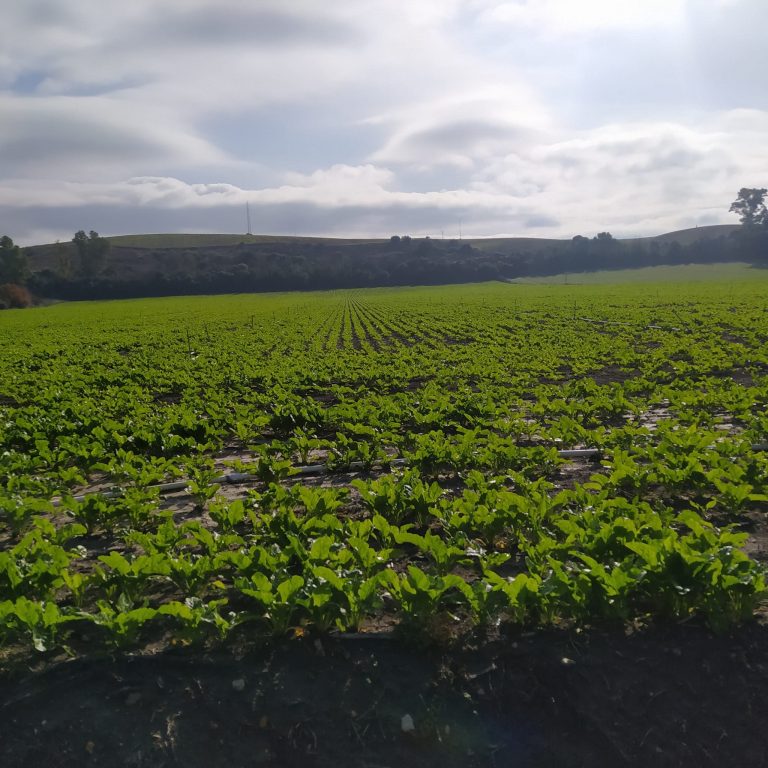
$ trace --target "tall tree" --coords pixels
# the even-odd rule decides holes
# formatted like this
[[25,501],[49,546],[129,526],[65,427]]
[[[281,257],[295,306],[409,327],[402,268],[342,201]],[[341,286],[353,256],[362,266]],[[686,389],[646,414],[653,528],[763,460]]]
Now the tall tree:
[[730,211],[738,214],[742,225],[736,239],[740,251],[745,259],[761,263],[768,263],[768,209],[766,209],[765,198],[768,191],[764,188],[743,188],[739,191],[737,199],[730,206]]
[[743,188],[739,190],[737,199],[731,204],[730,211],[738,214],[742,225],[746,226],[763,225],[768,225],[768,211],[766,210],[765,197],[768,192],[765,188]]
[[84,230],[79,230],[73,237],[73,242],[79,258],[81,275],[91,277],[101,272],[105,265],[110,248],[110,243],[106,238],[100,237],[96,231],[91,231],[87,236]]
[[27,260],[18,245],[15,245],[12,239],[7,236],[0,237],[0,283],[23,284],[28,276],[28,267]]

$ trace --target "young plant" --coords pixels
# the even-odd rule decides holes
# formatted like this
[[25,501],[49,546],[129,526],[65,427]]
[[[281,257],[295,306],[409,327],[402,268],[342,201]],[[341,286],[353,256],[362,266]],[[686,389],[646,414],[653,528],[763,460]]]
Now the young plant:
[[107,633],[108,642],[118,648],[124,648],[136,644],[140,633],[146,624],[154,619],[157,614],[157,610],[146,606],[134,607],[130,600],[120,596],[114,604],[101,599],[97,603],[97,612],[85,616],[97,626],[103,628]]
[[381,582],[389,597],[397,608],[404,622],[424,628],[428,626],[442,608],[455,605],[462,602],[465,581],[456,575],[440,576],[426,573],[414,565],[409,565],[406,573],[398,575],[393,569],[385,569],[380,576]]
[[255,616],[266,621],[273,636],[284,636],[291,627],[297,625],[303,604],[305,580],[300,576],[274,576],[272,581],[262,572],[255,572],[247,579],[236,579],[234,585],[236,590],[254,600],[261,609]]
[[60,628],[66,623],[81,619],[80,615],[63,613],[57,604],[52,601],[34,601],[22,596],[13,601],[7,601],[0,605],[0,627],[3,623],[8,627],[14,627],[24,634],[28,635],[34,648],[39,652],[45,652],[57,647]]
[[170,571],[170,562],[168,557],[163,554],[142,555],[129,559],[119,552],[113,551],[107,555],[103,555],[98,558],[109,570],[97,566],[95,570],[96,578],[107,596],[112,600],[119,595],[132,606],[141,602],[146,592],[149,581],[155,577],[168,575]]
[[379,575],[366,578],[358,571],[344,571],[341,575],[330,568],[322,565],[315,565],[311,569],[308,585],[308,595],[304,604],[310,621],[321,631],[326,631],[335,625],[340,631],[358,630],[363,619],[382,604],[378,594],[381,580]]
[[362,502],[375,514],[381,515],[393,524],[399,524],[409,519],[414,520],[420,526],[426,526],[436,509],[436,505],[442,494],[442,490],[436,482],[429,484],[422,480],[418,471],[414,469],[409,469],[400,474],[384,475],[379,479],[367,481],[355,479],[352,484],[360,493]]
[[111,532],[119,516],[117,508],[113,501],[98,494],[88,494],[81,500],[77,500],[70,496],[62,497],[61,507],[77,522],[84,525],[88,534],[94,534],[99,527]]
[[10,529],[13,538],[18,538],[24,531],[28,529],[36,517],[51,513],[53,509],[51,503],[45,500],[26,497],[16,494],[9,494],[0,490],[0,524],[6,523]]
[[231,629],[235,626],[236,622],[234,612],[227,617],[223,616],[220,609],[228,603],[228,599],[219,599],[206,602],[196,597],[188,597],[183,602],[173,601],[161,605],[157,610],[157,614],[172,617],[175,621],[177,629],[183,641],[187,643],[203,642],[212,632],[220,640],[224,640]]
[[246,512],[243,500],[229,501],[225,499],[217,499],[210,503],[207,512],[210,517],[216,524],[219,530],[223,532],[229,532],[239,525],[245,520]]
[[215,468],[212,460],[206,460],[189,466],[190,481],[187,489],[194,500],[197,509],[202,511],[209,500],[215,496],[221,486],[217,481],[220,475],[219,471]]

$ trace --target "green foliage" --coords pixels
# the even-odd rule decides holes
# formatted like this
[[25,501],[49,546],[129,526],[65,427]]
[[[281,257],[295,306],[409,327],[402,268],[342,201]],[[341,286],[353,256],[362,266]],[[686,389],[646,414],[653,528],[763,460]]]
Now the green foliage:
[[276,576],[271,580],[264,573],[256,572],[248,579],[235,580],[235,589],[253,600],[259,609],[255,616],[265,621],[274,636],[284,636],[290,628],[299,624],[299,608],[302,604],[302,592],[305,582],[303,578],[297,575],[280,577]]
[[5,235],[0,238],[0,284],[8,283],[17,284],[23,284],[26,280],[29,274],[28,260],[21,250],[18,245],[15,245],[10,237]]
[[405,622],[427,627],[441,609],[461,604],[463,597],[466,583],[461,577],[453,575],[442,576],[428,573],[413,565],[409,565],[406,573],[398,574],[392,570],[382,571],[381,581],[386,589],[386,597],[391,600]]
[[413,469],[398,473],[393,473],[372,481],[353,480],[352,485],[359,491],[361,500],[372,513],[380,515],[391,523],[398,524],[408,520],[415,521],[420,527],[428,524],[431,513],[442,494],[442,490],[437,483],[427,483],[422,480],[418,471]]
[[18,494],[10,494],[0,491],[0,522],[7,524],[13,537],[17,537],[31,525],[33,520],[44,513],[50,513],[54,507],[47,500],[25,497]]
[[79,271],[82,276],[92,277],[102,271],[106,263],[111,248],[109,240],[101,237],[93,229],[87,236],[84,230],[80,230],[74,234],[72,241],[79,259]]
[[768,224],[768,211],[766,208],[764,200],[768,191],[764,188],[743,188],[739,190],[737,198],[732,204],[729,211],[739,214],[741,224],[746,227],[764,224]]
[[146,606],[134,607],[131,601],[121,596],[113,603],[100,599],[97,604],[97,611],[86,616],[92,623],[105,631],[108,643],[118,648],[123,648],[134,645],[138,642],[140,633],[147,623],[155,619],[158,613],[156,609]]
[[161,605],[157,611],[157,615],[168,616],[174,619],[176,624],[176,630],[183,641],[188,643],[204,641],[211,633],[218,639],[223,640],[235,625],[232,616],[224,617],[220,609],[228,603],[226,599],[213,600],[206,603],[198,598],[190,597],[182,602],[174,601]]
[[59,606],[53,601],[45,601],[39,602],[22,597],[18,597],[15,601],[5,601],[0,604],[0,635],[11,635],[17,632],[29,638],[35,650],[39,652],[45,652],[54,649],[57,645],[59,632],[62,625],[80,619],[78,615],[63,613]]
[[[703,618],[718,632],[749,618],[766,597],[764,568],[746,554],[748,525],[761,525],[768,502],[768,455],[750,444],[768,440],[768,365],[765,287],[758,274],[750,284],[631,288],[486,286],[358,293],[220,297],[129,303],[58,305],[37,312],[4,314],[0,353],[0,632],[4,641],[50,650],[66,646],[75,626],[94,625],[84,635],[120,648],[151,641],[214,643],[283,637],[290,632],[346,632],[399,623],[431,638],[475,623],[486,629],[505,621],[519,626]],[[560,456],[558,450],[599,448],[598,456]],[[155,487],[176,477],[184,487],[167,496]],[[222,465],[234,468],[224,495]]]
[[188,469],[190,481],[187,489],[194,500],[198,509],[202,510],[211,499],[215,496],[221,486],[217,481],[220,477],[221,473],[215,468],[212,461],[208,460],[191,465]]
[[231,530],[242,523],[245,519],[246,512],[244,503],[241,499],[230,502],[226,500],[219,500],[210,504],[208,508],[208,514],[216,524],[219,530],[226,532]]

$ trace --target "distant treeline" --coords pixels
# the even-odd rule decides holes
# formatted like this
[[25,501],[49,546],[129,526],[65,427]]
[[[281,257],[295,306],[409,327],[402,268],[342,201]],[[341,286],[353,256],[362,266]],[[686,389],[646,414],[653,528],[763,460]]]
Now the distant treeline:
[[762,227],[758,233],[742,229],[732,234],[702,239],[687,245],[658,239],[620,241],[603,232],[594,239],[578,236],[569,241],[553,241],[510,252],[488,251],[465,242],[393,237],[389,241],[349,244],[293,242],[270,242],[194,248],[162,248],[146,249],[114,246],[89,268],[73,268],[69,244],[59,245],[57,258],[27,249],[30,265],[41,262],[25,282],[35,295],[63,299],[97,299],[196,294],[298,290],[460,283],[663,265],[741,261],[768,264],[768,237]]

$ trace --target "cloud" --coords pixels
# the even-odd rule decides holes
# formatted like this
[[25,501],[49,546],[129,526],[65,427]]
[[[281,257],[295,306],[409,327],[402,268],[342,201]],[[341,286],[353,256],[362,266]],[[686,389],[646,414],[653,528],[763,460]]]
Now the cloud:
[[580,0],[577,4],[570,0],[537,0],[533,3],[526,0],[507,0],[503,2],[481,0],[473,4],[479,11],[479,19],[484,23],[496,25],[500,24],[525,28],[541,35],[572,35],[586,32],[666,26],[679,21],[683,15],[686,0],[623,0],[619,2],[612,0]]
[[121,102],[106,98],[73,98],[23,99],[11,96],[0,97],[0,153],[4,159],[3,171],[5,175],[54,178],[59,175],[73,180],[113,176],[117,173],[134,172],[139,167],[218,164],[227,163],[226,154],[162,114],[159,108],[154,115],[143,114]]
[[768,131],[768,93],[762,81],[768,54],[761,36],[768,20],[765,0],[535,0],[339,0],[320,8],[314,0],[141,0],[105,7],[99,0],[27,0],[4,7],[4,43],[0,56],[0,230],[26,241],[93,227],[105,233],[180,228],[238,230],[246,199],[258,213],[253,225],[270,232],[346,234],[436,233],[462,223],[467,234],[526,233],[567,236],[609,229],[616,234],[647,234],[703,221],[730,221],[726,207],[740,186],[766,186],[765,136]]
[[393,135],[384,146],[372,155],[372,160],[400,164],[411,164],[421,169],[444,165],[470,169],[480,160],[493,154],[507,150],[522,143],[529,144],[532,137],[530,129],[515,124],[480,118],[468,117],[429,125],[402,128]]
[[692,2],[687,3],[687,31],[690,42],[692,63],[696,71],[696,93],[702,98],[716,102],[719,106],[730,109],[747,107],[768,109],[768,91],[765,87],[765,73],[768,68],[768,48],[765,44],[765,31],[768,26],[768,4],[759,0],[734,0],[700,4]]
[[377,163],[407,165],[412,169],[424,171],[441,166],[450,166],[470,170],[488,157],[502,155],[543,140],[550,129],[551,121],[547,111],[525,85],[514,81],[503,85],[487,84],[474,91],[460,91],[399,110],[369,118],[366,123],[389,126],[390,134],[382,146],[370,155],[370,160]]
[[334,21],[329,14],[319,14],[307,8],[301,15],[291,12],[283,5],[223,3],[193,7],[182,5],[159,8],[151,18],[147,17],[132,32],[132,37],[140,39],[143,45],[157,44],[183,47],[191,44],[203,51],[223,45],[250,46],[322,46],[343,44],[359,35],[354,29],[341,21]]
[[231,112],[245,105],[292,98],[323,90],[351,78],[348,46],[365,47],[367,31],[353,16],[326,8],[319,14],[316,5],[302,0],[262,0],[257,4],[244,0],[203,1],[141,0],[114,6],[104,13],[103,4],[94,0],[80,0],[64,13],[53,9],[46,0],[31,0],[9,10],[5,24],[4,50],[0,57],[10,66],[0,74],[0,87],[10,88],[33,72],[37,78],[36,96],[115,92],[130,105],[172,107],[180,117],[193,118],[222,107]]
[[[461,220],[466,235],[529,234],[569,237],[580,233],[590,235],[606,229],[618,236],[647,235],[698,224],[732,221],[727,209],[738,188],[768,175],[768,163],[762,144],[768,114],[752,110],[725,113],[700,129],[675,123],[609,124],[568,137],[534,136],[521,145],[519,151],[484,157],[468,170],[461,186],[421,191],[403,189],[396,169],[369,163],[356,166],[338,164],[309,173],[287,173],[278,185],[252,188],[226,183],[190,183],[174,177],[143,176],[120,182],[51,184],[47,181],[0,184],[0,208],[72,210],[71,223],[85,211],[125,210],[127,221],[139,216],[137,212],[151,211],[153,220],[167,211],[169,221],[208,222],[208,232],[218,223],[238,226],[246,201],[251,205],[255,223],[272,233],[386,235],[412,227],[415,232],[437,236],[441,230],[456,231]],[[468,132],[485,137],[484,130]],[[80,223],[75,228],[96,226]]]

